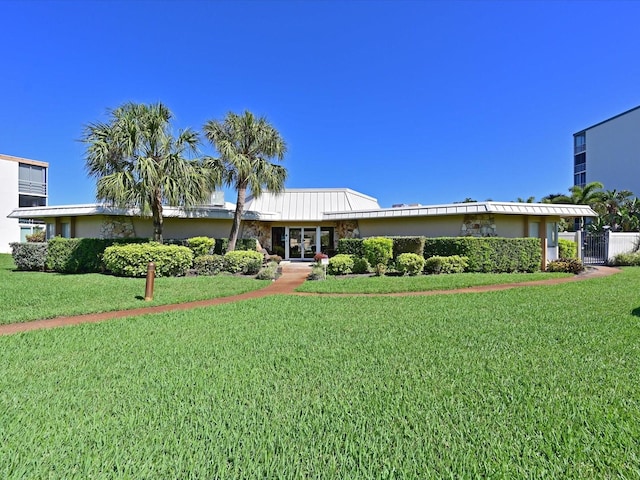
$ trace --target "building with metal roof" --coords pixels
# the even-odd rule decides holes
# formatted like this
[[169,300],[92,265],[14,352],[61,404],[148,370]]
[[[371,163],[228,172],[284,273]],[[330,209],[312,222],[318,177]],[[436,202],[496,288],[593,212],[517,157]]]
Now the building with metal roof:
[[[266,192],[256,198],[248,197],[243,217],[241,236],[245,238],[256,238],[266,250],[290,260],[309,260],[318,252],[333,253],[339,239],[378,236],[470,236],[535,237],[542,239],[544,260],[557,258],[558,223],[561,218],[598,216],[589,206],[581,205],[543,204],[508,202],[480,202],[437,205],[400,205],[390,208],[381,208],[375,198],[347,188],[321,188],[317,189],[288,189],[280,193]],[[115,238],[128,237],[153,237],[152,220],[135,209],[123,209],[101,204],[49,206],[14,209],[8,218],[36,218],[45,223],[48,236]],[[164,206],[164,238],[184,239],[196,236],[224,238],[229,235],[236,205],[222,201],[218,195],[216,205],[205,205],[188,209]]]

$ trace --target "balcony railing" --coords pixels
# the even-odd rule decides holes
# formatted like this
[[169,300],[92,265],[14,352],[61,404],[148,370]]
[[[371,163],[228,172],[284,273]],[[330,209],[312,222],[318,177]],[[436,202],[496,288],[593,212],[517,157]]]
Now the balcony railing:
[[33,194],[47,196],[47,184],[40,182],[35,182],[23,180],[19,180],[19,193],[28,194]]

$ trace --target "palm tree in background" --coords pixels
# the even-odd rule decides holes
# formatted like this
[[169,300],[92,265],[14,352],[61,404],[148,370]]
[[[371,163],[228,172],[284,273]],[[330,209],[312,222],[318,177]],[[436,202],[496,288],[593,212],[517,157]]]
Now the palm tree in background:
[[162,243],[163,221],[163,204],[188,207],[207,202],[215,186],[216,176],[196,158],[191,159],[186,156],[197,155],[199,140],[198,134],[190,129],[181,130],[177,137],[172,134],[170,124],[173,115],[163,103],[147,104],[127,103],[109,112],[109,122],[88,124],[80,141],[86,144],[86,166],[89,176],[97,178],[96,196],[98,200],[123,208],[138,207],[142,216],[151,213],[153,220],[154,240]]
[[203,128],[205,136],[219,153],[220,158],[209,158],[206,163],[213,172],[222,172],[222,183],[235,189],[237,193],[236,207],[229,239],[228,251],[234,250],[240,230],[241,220],[248,192],[256,198],[266,189],[276,193],[283,191],[287,173],[286,169],[271,160],[283,161],[286,151],[286,144],[276,129],[263,117],[256,117],[248,110],[241,115],[229,112],[223,120],[211,120],[206,122]]
[[[594,208],[597,203],[601,201],[603,193],[602,190],[604,185],[600,182],[590,182],[583,187],[576,185],[573,186],[569,189],[570,195],[565,195],[553,196],[549,203],[559,203],[581,205],[588,205]],[[584,227],[584,217],[579,217],[574,219],[574,228],[582,230]]]

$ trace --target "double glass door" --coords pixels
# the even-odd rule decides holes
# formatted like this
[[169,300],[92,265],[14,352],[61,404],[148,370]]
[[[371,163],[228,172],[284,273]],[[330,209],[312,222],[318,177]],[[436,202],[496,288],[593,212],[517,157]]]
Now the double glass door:
[[317,227],[305,228],[297,228],[291,227],[289,230],[289,259],[312,259],[316,253],[317,237]]

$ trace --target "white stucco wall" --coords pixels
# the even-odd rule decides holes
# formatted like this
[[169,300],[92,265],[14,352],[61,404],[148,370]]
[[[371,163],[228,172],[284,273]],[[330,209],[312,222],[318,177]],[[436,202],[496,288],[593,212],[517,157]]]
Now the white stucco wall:
[[631,190],[635,195],[640,195],[640,143],[637,138],[640,130],[640,108],[626,114],[586,130],[586,182],[598,181],[603,183],[606,190]]
[[10,161],[0,158],[0,253],[11,253],[9,245],[12,242],[20,242],[20,231],[18,219],[10,219],[6,217],[12,210],[18,207],[18,179],[19,163],[14,161]]

